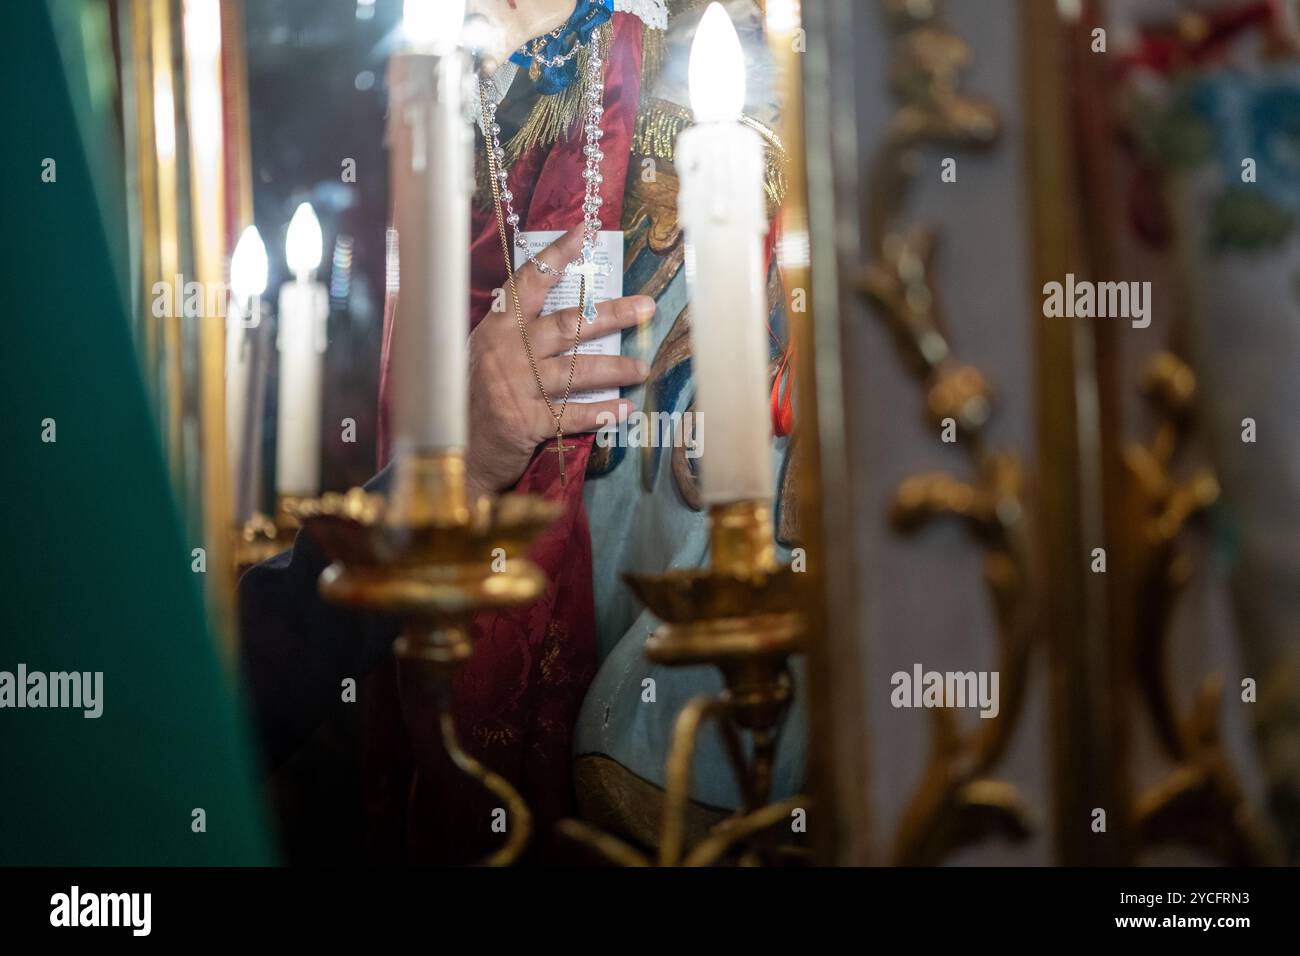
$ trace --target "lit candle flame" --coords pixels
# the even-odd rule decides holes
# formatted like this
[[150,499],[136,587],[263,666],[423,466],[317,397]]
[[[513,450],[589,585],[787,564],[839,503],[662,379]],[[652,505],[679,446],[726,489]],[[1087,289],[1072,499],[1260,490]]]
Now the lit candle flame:
[[291,220],[286,237],[286,258],[289,268],[300,280],[305,279],[320,265],[323,249],[323,238],[320,223],[310,203],[304,201],[297,208]]
[[699,24],[691,48],[688,71],[690,100],[696,123],[738,120],[743,110],[745,94],[745,61],[739,38],[724,8],[717,1],[709,4]]

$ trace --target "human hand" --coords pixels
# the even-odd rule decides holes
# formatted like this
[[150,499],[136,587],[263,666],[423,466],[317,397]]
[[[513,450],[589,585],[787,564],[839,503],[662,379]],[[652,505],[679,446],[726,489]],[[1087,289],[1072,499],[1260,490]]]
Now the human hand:
[[[500,492],[514,484],[525,470],[540,443],[556,436],[556,425],[538,389],[519,330],[514,309],[514,298],[506,287],[506,311],[489,311],[469,336],[469,445],[466,456],[470,496]],[[582,322],[575,307],[539,317],[547,293],[562,277],[564,265],[580,255],[582,239],[581,227],[576,227],[537,256],[556,271],[545,274],[529,263],[515,272],[520,307],[542,382],[557,412],[561,408],[572,357],[562,354],[574,346],[576,325],[581,321],[583,342],[650,320],[656,303],[648,296],[631,296],[598,303],[595,323]],[[643,360],[620,356],[578,355],[574,369],[572,392],[640,384],[650,371]],[[624,398],[593,403],[569,403],[560,421],[565,435],[594,431],[622,409],[630,413],[633,404]]]

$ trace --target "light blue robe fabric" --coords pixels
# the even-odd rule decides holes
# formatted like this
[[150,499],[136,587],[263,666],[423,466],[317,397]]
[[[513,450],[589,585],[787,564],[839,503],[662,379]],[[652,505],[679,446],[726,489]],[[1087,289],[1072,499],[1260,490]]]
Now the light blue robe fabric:
[[[706,565],[709,553],[707,512],[691,510],[674,484],[669,448],[659,455],[652,490],[647,493],[641,481],[641,449],[624,448],[610,472],[587,476],[584,498],[591,526],[599,669],[582,707],[575,734],[575,755],[598,754],[608,756],[642,778],[663,787],[673,725],[683,706],[694,696],[716,694],[723,687],[720,673],[712,667],[671,668],[649,662],[643,652],[644,643],[659,622],[641,605],[621,576],[626,572],[651,573]],[[798,793],[803,786],[807,734],[802,660],[792,662],[796,694],[780,731],[773,785],[774,800]],[[691,797],[707,804],[730,809],[739,806],[741,796],[717,729],[710,724],[701,734],[692,779]],[[687,303],[685,270],[680,268],[662,294],[649,333],[649,362]],[[660,411],[685,413],[693,398],[693,384],[688,378]],[[778,489],[790,439],[773,442],[772,464]],[[645,385],[622,390],[638,409],[645,409]],[[623,355],[639,355],[636,332],[624,336]],[[655,702],[644,702],[643,680],[655,680]],[[707,460],[708,416],[703,422],[703,462]],[[637,274],[636,264],[628,265],[629,281]],[[637,291],[625,283],[625,295]],[[778,547],[783,561],[789,555]],[[689,376],[689,362],[681,371]]]

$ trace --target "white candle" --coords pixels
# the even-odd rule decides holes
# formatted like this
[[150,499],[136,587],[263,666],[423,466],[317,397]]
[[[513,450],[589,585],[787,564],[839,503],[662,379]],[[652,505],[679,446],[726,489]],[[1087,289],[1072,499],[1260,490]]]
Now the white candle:
[[701,494],[705,505],[771,498],[773,491],[770,434],[766,277],[763,273],[762,238],[767,228],[763,190],[763,144],[757,133],[739,122],[744,100],[744,60],[739,39],[724,9],[715,2],[706,9],[693,42],[689,64],[689,90],[696,123],[678,136],[675,163],[679,177],[679,218],[685,229],[687,282],[691,295],[691,339],[696,412],[702,415],[706,440],[701,465]]
[[320,491],[320,421],[322,356],[324,351],[328,300],[324,286],[312,280],[321,259],[323,242],[320,225],[309,203],[300,204],[290,224],[286,242],[286,258],[296,280],[282,284],[279,297],[279,322],[277,343],[280,356],[277,423],[276,492],[283,496],[314,496]]
[[398,242],[400,283],[393,337],[393,445],[398,452],[464,448],[467,441],[467,364],[470,203],[472,188],[472,130],[466,116],[467,61],[457,44],[464,14],[464,0],[406,0],[403,23],[409,47],[391,57],[389,68],[390,107],[388,132],[392,189]]
[[249,413],[251,407],[250,394],[253,387],[253,365],[254,339],[252,333],[260,324],[261,296],[267,284],[268,260],[265,246],[255,226],[249,226],[241,234],[231,258],[230,271],[231,300],[227,311],[227,352],[226,371],[227,447],[232,487],[235,491],[236,521],[241,523],[250,517],[253,504],[249,490],[255,477],[250,474],[252,423]]

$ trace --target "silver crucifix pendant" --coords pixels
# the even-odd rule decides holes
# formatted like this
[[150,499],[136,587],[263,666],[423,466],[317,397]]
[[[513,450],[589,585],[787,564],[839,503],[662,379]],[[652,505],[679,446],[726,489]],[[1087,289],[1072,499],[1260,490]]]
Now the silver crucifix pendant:
[[595,296],[595,276],[608,274],[610,266],[597,263],[589,253],[589,249],[584,249],[583,259],[578,264],[570,264],[565,271],[580,275],[582,283],[583,317],[588,323],[595,323],[597,315]]

